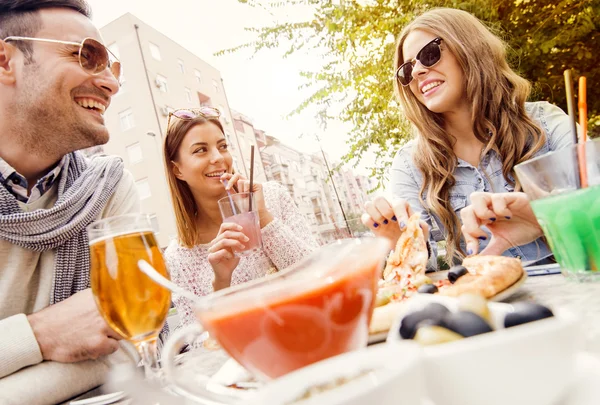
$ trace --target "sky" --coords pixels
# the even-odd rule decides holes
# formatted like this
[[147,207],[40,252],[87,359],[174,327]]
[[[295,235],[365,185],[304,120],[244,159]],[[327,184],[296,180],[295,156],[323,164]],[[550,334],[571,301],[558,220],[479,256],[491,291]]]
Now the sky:
[[[265,50],[255,55],[249,50],[218,56],[213,55],[218,51],[231,48],[247,42],[253,38],[244,28],[271,25],[275,19],[289,19],[292,8],[283,8],[275,15],[233,0],[172,0],[156,3],[146,0],[88,0],[93,12],[93,21],[99,28],[124,14],[129,12],[183,46],[219,70],[222,75],[230,107],[253,119],[255,126],[280,139],[285,143],[303,152],[313,152],[318,150],[318,144],[314,139],[314,133],[319,135],[323,148],[332,160],[339,160],[347,150],[348,124],[331,123],[325,132],[319,128],[314,118],[314,110],[289,119],[285,117],[307,97],[308,93],[298,89],[304,82],[299,73],[303,70],[314,70],[319,68],[321,61],[317,54],[301,54],[283,58],[284,49]],[[362,174],[369,174],[365,167],[371,164],[371,158],[354,170]],[[310,15],[310,10],[306,8],[304,15]],[[303,18],[295,14],[293,18]]]

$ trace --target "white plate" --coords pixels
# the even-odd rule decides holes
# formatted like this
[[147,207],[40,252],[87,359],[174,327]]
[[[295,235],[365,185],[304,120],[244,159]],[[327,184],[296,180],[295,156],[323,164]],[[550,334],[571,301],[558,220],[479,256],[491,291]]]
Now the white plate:
[[600,386],[598,383],[600,380],[600,356],[597,354],[592,354],[588,352],[582,352],[577,354],[576,369],[573,379],[573,384],[566,398],[557,405],[597,405],[600,401]]
[[[528,277],[527,272],[524,271],[522,276],[512,285],[488,300],[492,302],[498,302],[503,301],[515,294],[526,281]],[[392,319],[395,319],[406,311],[406,305],[410,303],[411,300],[422,295],[428,295],[426,294],[417,294],[403,302],[405,305],[403,308],[399,307],[392,317],[388,314],[383,315],[383,313],[372,316],[381,316],[382,319],[386,317],[386,324],[389,320],[391,328]],[[388,327],[388,330],[369,335],[368,341],[368,345],[384,342],[390,330]],[[448,271],[442,271],[434,273],[429,273],[428,275],[434,282],[447,278]],[[379,307],[375,308],[376,312],[378,308],[385,308],[383,307]],[[439,296],[441,295],[435,294],[433,296]]]
[[[600,381],[600,356],[592,354],[588,352],[581,352],[577,354],[575,373],[573,376],[573,383],[566,398],[556,404],[559,405],[597,405],[600,401],[600,386],[597,381]],[[430,399],[425,399],[422,405],[436,405]]]

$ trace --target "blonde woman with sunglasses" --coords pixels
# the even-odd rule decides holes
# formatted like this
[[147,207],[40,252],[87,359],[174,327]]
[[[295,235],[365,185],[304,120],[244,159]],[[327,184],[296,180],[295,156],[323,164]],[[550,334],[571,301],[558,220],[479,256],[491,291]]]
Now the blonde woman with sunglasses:
[[[461,235],[460,211],[471,203],[470,194],[476,192],[500,193],[519,190],[513,168],[517,164],[550,151],[563,148],[573,143],[568,116],[559,108],[546,102],[526,102],[530,94],[530,83],[511,69],[506,59],[506,45],[473,15],[459,10],[443,8],[427,11],[405,27],[398,39],[394,64],[396,92],[403,111],[412,125],[415,138],[397,152],[391,168],[390,199],[380,198],[366,204],[363,220],[377,234],[396,240],[406,224],[407,218],[413,211],[420,213],[431,249],[431,269],[436,267],[436,241],[446,240],[445,261],[450,265],[475,252],[466,246]],[[512,244],[503,254],[529,260],[540,260],[552,255],[542,238],[523,245]],[[491,236],[487,231],[485,236],[479,234],[480,250],[484,250]],[[493,223],[498,218],[490,217],[487,223]]]
[[[177,110],[170,115],[164,147],[165,168],[174,206],[178,237],[164,252],[173,281],[182,287],[201,296],[232,285],[246,282],[287,267],[308,255],[317,245],[308,225],[284,187],[277,182],[254,183],[252,189],[259,216],[263,248],[242,257],[237,253],[243,250],[247,239],[239,224],[223,222],[217,201],[227,196],[227,190],[232,193],[249,191],[249,182],[238,173],[234,173],[233,162],[219,117],[219,110],[207,107],[199,109]],[[191,304],[187,299],[180,297],[174,300],[183,325],[194,322]]]

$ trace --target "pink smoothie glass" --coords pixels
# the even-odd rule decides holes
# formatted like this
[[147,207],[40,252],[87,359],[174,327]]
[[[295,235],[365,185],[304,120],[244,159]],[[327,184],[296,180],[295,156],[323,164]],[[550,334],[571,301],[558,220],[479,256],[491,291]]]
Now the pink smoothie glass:
[[[250,240],[244,243],[245,250],[236,252],[242,255],[247,255],[262,248],[262,242],[259,217],[255,202],[253,193],[235,193],[223,198],[218,201],[221,214],[224,222],[233,222],[243,227],[242,231]],[[252,200],[251,207],[250,207],[250,200]]]

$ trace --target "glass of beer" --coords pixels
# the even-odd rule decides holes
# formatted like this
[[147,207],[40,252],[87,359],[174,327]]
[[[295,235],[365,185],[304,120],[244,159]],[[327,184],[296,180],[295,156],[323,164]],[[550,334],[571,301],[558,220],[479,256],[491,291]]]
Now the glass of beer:
[[87,229],[89,238],[91,269],[91,288],[101,315],[114,330],[135,346],[141,356],[147,378],[157,380],[159,375],[159,368],[157,356],[157,339],[167,317],[171,300],[170,292],[161,287],[140,271],[137,264],[139,260],[144,260],[151,264],[164,277],[169,277],[163,257],[154,235],[149,216],[144,214],[131,214],[103,219],[93,223]]

